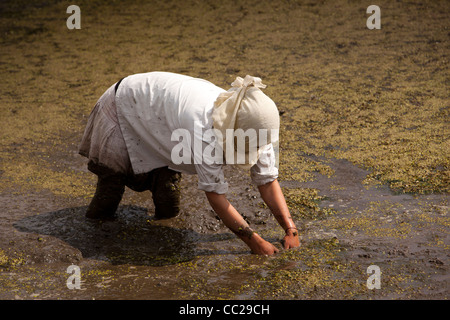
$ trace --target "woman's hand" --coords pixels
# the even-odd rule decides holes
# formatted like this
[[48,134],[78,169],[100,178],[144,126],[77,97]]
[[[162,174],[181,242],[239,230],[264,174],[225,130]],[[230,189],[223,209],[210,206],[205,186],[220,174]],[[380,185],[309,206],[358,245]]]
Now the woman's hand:
[[298,232],[297,230],[293,228],[290,228],[286,230],[286,234],[282,240],[281,241],[284,248],[284,249],[288,249],[298,247],[300,244]]
[[254,233],[251,240],[248,244],[252,252],[252,253],[262,255],[272,255],[280,251],[274,246],[274,245],[260,237],[258,234]]

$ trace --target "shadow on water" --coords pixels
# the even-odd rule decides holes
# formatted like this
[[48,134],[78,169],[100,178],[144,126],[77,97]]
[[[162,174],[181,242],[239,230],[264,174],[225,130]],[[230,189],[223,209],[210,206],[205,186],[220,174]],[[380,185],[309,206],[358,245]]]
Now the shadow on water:
[[60,239],[81,252],[83,258],[107,261],[114,265],[127,264],[161,266],[189,261],[200,255],[210,255],[217,254],[217,251],[196,250],[196,243],[220,241],[232,238],[230,234],[217,234],[213,235],[201,234],[188,229],[181,229],[159,225],[152,223],[153,217],[149,216],[146,208],[134,206],[120,206],[116,214],[116,219],[109,221],[97,221],[85,218],[86,206],[71,208],[30,216],[16,222],[14,226],[18,231],[51,236]]

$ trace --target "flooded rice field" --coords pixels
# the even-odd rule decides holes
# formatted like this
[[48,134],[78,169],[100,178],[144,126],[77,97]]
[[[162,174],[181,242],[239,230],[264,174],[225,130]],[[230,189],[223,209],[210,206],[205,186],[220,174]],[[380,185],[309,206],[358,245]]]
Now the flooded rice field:
[[[184,176],[183,211],[179,217],[166,220],[154,220],[152,216],[151,194],[128,193],[114,221],[94,221],[85,218],[86,206],[78,206],[46,193],[31,193],[26,196],[2,194],[2,201],[7,209],[1,220],[2,267],[0,296],[4,299],[444,299],[448,297],[448,242],[448,197],[441,195],[426,195],[418,196],[395,194],[386,186],[365,188],[361,182],[367,172],[344,160],[330,160],[331,167],[343,173],[330,178],[319,175],[313,182],[295,184],[295,188],[316,189],[324,198],[308,208],[315,218],[297,216],[296,222],[301,228],[302,245],[299,249],[282,250],[280,242],[283,234],[268,209],[263,206],[256,190],[239,173],[228,172],[231,181],[236,181],[231,192],[237,208],[260,234],[280,248],[280,253],[272,257],[252,256],[245,244],[225,228],[198,193],[189,186],[196,182],[193,177]],[[367,286],[367,267],[377,265],[381,271],[381,288],[369,290]],[[68,289],[67,282],[72,274],[66,271],[71,264],[80,267],[80,289]],[[292,189],[294,183],[284,183]]]
[[[67,2],[55,1],[3,1],[0,5],[0,108],[2,125],[0,129],[0,299],[112,299],[265,299],[288,300],[325,299],[448,299],[450,291],[449,142],[449,1],[381,1],[381,30],[367,29],[367,5],[354,1],[235,1],[232,6],[228,1],[76,1],[81,10],[81,29],[67,29]],[[301,247],[289,250],[281,249],[282,231],[245,172],[226,166],[225,175],[230,186],[228,199],[259,234],[281,250],[271,257],[252,255],[247,246],[229,231],[212,211],[203,192],[197,190],[197,177],[183,175],[181,215],[169,220],[155,220],[151,194],[126,191],[114,221],[91,221],[84,216],[95,189],[96,177],[87,171],[85,159],[76,153],[90,111],[105,89],[126,75],[156,70],[175,72],[203,78],[227,89],[235,77],[249,74],[261,77],[268,93],[282,111],[280,134],[280,183],[301,236]]]

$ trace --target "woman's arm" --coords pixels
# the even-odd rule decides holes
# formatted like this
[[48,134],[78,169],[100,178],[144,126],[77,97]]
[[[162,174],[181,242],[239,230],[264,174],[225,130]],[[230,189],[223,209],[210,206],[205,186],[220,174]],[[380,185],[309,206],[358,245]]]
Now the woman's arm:
[[278,249],[270,243],[261,238],[260,236],[251,229],[247,223],[237,211],[229,202],[226,198],[224,194],[219,194],[212,192],[205,192],[208,200],[212,208],[228,228],[247,244],[253,253],[265,255],[271,255],[279,251]]
[[283,244],[285,249],[297,247],[299,246],[299,242],[298,231],[293,221],[280,186],[276,179],[269,183],[259,186],[258,188],[262,198],[267,205],[278,222],[285,232],[286,234],[283,240]]

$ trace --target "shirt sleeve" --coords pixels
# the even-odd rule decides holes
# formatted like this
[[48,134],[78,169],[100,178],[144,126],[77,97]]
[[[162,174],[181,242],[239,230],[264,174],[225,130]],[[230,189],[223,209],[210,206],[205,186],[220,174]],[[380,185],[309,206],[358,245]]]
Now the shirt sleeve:
[[273,181],[278,178],[278,169],[276,166],[276,161],[274,149],[272,144],[268,144],[270,145],[265,146],[260,149],[260,153],[259,158],[256,164],[251,167],[250,172],[252,182],[258,186],[266,184]]
[[198,189],[209,192],[214,192],[218,194],[223,194],[227,193],[228,189],[228,184],[225,180],[223,169],[223,157],[222,155],[215,157],[215,151],[212,154],[209,149],[207,149],[211,147],[207,141],[202,141],[202,146],[201,150],[202,154],[200,161],[195,161],[196,157],[194,155],[194,165],[197,173],[198,179]]
[[222,164],[209,164],[203,163],[201,164],[195,164],[196,169],[198,177],[198,189],[209,192],[214,192],[219,194],[223,194],[227,193],[228,189],[228,183],[225,181]]

